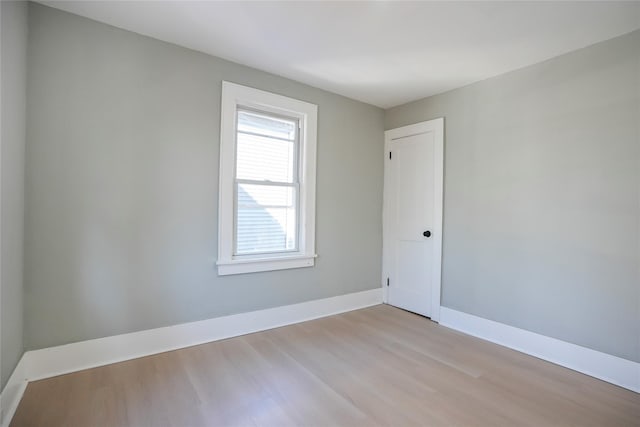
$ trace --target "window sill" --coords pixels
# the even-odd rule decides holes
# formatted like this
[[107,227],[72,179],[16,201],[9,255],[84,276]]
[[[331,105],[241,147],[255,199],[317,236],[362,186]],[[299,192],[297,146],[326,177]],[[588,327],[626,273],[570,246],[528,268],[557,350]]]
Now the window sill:
[[218,270],[218,275],[222,276],[227,275],[280,270],[306,267],[310,267],[314,266],[317,255],[295,255],[295,256],[259,258],[236,260],[220,260],[217,262]]

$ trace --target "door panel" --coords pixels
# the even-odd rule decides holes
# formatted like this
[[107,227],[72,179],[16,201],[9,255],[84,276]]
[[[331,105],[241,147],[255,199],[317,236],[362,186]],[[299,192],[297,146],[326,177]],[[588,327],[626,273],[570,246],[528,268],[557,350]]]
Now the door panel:
[[433,133],[428,133],[400,139],[393,143],[391,167],[395,176],[395,182],[394,191],[397,196],[396,210],[395,214],[398,237],[404,239],[422,241],[422,233],[433,217],[432,209],[433,187]]
[[430,263],[423,261],[429,258],[428,253],[430,252],[428,246],[421,242],[401,240],[398,243],[397,257],[395,261],[396,265],[396,273],[392,285],[389,290],[389,304],[397,306],[429,317],[431,314],[431,283],[430,276],[431,270]]

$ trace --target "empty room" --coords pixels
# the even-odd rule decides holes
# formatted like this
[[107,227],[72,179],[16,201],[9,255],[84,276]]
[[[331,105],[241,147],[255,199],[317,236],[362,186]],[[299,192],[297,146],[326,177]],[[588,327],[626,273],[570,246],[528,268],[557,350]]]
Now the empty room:
[[1,1],[0,6],[1,137],[0,162],[0,427],[47,426],[640,426],[640,2],[632,1],[440,1]]

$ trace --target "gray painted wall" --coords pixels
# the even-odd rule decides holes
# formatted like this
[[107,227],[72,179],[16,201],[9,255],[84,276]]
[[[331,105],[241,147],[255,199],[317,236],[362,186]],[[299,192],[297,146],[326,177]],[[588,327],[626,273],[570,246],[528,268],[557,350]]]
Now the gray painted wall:
[[23,228],[24,206],[24,185],[26,97],[27,21],[27,4],[22,2],[9,2],[1,1],[0,5],[1,25],[1,126],[1,201],[0,243],[1,249],[0,282],[1,344],[0,388],[4,388],[5,384],[23,353]]
[[389,129],[438,117],[445,116],[445,194],[443,272],[443,305],[455,309],[639,362],[640,360],[640,33],[636,32],[453,91],[387,110],[385,114],[385,129]]
[[[243,312],[372,289],[380,286],[381,220],[383,169],[383,110],[266,73],[32,3],[30,13],[26,218],[25,321],[27,349],[32,349]],[[214,264],[217,257],[217,200],[221,80],[227,80],[311,102],[319,106],[317,197],[317,265],[313,268],[219,277]]]

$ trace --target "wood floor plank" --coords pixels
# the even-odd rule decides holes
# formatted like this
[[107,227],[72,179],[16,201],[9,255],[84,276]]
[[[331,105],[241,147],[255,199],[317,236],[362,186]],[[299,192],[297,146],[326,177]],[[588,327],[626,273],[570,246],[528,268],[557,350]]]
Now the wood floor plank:
[[579,373],[440,326],[422,317],[385,305],[381,305],[335,316],[133,360],[30,383],[11,423],[11,427],[38,426],[311,426],[416,426],[420,425],[503,426],[640,426],[640,395]]

